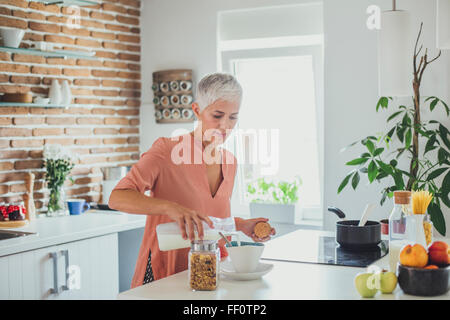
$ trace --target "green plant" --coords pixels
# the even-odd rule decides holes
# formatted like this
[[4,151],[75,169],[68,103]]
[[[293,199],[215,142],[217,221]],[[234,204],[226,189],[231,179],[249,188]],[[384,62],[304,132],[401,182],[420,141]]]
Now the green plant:
[[298,189],[301,184],[301,179],[298,177],[296,177],[293,182],[280,181],[276,184],[273,182],[266,182],[264,178],[260,178],[253,182],[247,185],[247,193],[246,195],[250,202],[269,203],[273,203],[290,204],[298,202]]
[[[414,69],[413,90],[414,88],[413,106],[400,105],[387,119],[388,123],[395,119],[399,119],[387,133],[382,133],[377,136],[369,136],[346,147],[342,151],[360,142],[366,149],[359,157],[346,163],[346,165],[357,167],[349,172],[338,187],[339,194],[351,180],[352,187],[355,191],[359,183],[361,174],[367,174],[370,183],[388,178],[392,178],[390,185],[383,189],[380,203],[382,206],[387,197],[392,198],[394,190],[422,190],[427,189],[434,195],[433,200],[428,209],[432,222],[440,234],[445,235],[446,231],[445,220],[441,208],[441,203],[450,208],[449,194],[450,190],[450,148],[449,131],[445,125],[435,120],[421,121],[420,114],[420,104],[421,100],[419,90],[425,68],[439,57],[440,53],[433,59],[428,62],[427,49],[417,65],[417,59],[422,47],[417,50],[417,46],[422,29],[422,23],[414,50],[413,65]],[[448,118],[450,110],[445,102],[434,96],[430,96],[423,101],[429,103],[430,112],[433,112],[437,106],[442,106],[445,110]],[[390,97],[380,97],[376,107],[376,111],[388,109],[389,101],[394,99]],[[409,170],[403,170],[399,165],[398,159],[406,155],[410,158]],[[387,152],[394,140],[398,140],[400,147],[389,153]],[[432,149],[437,151],[437,159],[429,159],[429,153]],[[419,139],[425,141],[424,152],[420,154]],[[446,173],[441,186],[436,180]],[[404,178],[408,178],[406,184]]]

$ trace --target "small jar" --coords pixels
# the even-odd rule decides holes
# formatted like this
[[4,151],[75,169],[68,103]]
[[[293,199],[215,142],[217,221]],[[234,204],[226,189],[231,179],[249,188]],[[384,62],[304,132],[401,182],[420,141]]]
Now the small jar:
[[429,214],[427,212],[424,216],[423,223],[424,231],[425,235],[426,245],[429,246],[433,241],[433,222],[432,222]]
[[216,241],[210,240],[195,240],[191,242],[191,249],[189,253],[189,286],[194,291],[206,291],[214,290],[217,288],[219,279],[218,275],[219,268],[220,252]]

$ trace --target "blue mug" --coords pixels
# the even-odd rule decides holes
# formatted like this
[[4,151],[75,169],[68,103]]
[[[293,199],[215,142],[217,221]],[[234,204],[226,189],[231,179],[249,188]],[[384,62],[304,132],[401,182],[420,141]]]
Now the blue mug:
[[68,199],[67,202],[70,214],[71,215],[78,215],[84,212],[89,209],[90,209],[90,205],[84,200],[86,199]]

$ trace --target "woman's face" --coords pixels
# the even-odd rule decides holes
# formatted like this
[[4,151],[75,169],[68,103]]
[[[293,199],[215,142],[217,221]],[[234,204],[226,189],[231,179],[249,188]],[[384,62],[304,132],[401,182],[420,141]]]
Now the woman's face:
[[226,140],[237,123],[240,105],[240,101],[233,102],[222,100],[216,100],[214,103],[208,106],[200,113],[200,108],[197,103],[193,103],[192,108],[199,121],[201,121],[202,129],[202,134],[205,140],[209,140],[214,141],[209,137],[217,137],[222,143]]

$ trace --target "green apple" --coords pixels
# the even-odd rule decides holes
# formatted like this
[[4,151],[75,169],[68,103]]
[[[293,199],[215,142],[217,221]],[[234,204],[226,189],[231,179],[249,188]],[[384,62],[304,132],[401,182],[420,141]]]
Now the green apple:
[[397,285],[397,278],[396,274],[392,272],[387,272],[386,270],[382,270],[384,271],[380,274],[380,289],[382,293],[387,294],[392,293],[395,289]]
[[355,280],[355,285],[357,290],[362,297],[366,298],[370,298],[374,297],[378,290],[378,289],[375,288],[371,289],[368,287],[368,281],[370,277],[374,275],[374,273],[360,273],[356,275]]

